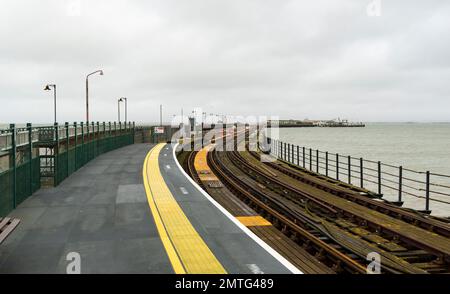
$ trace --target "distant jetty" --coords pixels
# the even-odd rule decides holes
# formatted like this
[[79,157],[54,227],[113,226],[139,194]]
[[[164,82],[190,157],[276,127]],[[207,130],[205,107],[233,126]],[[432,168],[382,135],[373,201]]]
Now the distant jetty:
[[268,127],[271,127],[272,125],[276,125],[281,128],[307,127],[365,127],[365,124],[361,122],[350,122],[347,120],[336,119],[332,120],[296,120],[290,119],[288,120],[268,120],[267,123]]

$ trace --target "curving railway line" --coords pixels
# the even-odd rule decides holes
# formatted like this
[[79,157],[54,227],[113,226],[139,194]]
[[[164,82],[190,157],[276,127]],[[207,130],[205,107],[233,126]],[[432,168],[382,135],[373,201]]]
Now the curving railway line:
[[[257,152],[219,151],[209,148],[205,153],[206,167],[218,183],[213,186],[202,180],[205,170],[199,171],[194,164],[198,152],[191,152],[186,161],[186,168],[193,178],[207,190],[213,189],[228,210],[233,206],[246,207],[272,224],[273,228],[289,240],[289,250],[284,247],[277,250],[283,255],[289,255],[282,250],[291,252],[295,250],[304,252],[304,261],[297,266],[303,271],[309,264],[318,263],[313,272],[342,273],[364,273],[371,260],[367,260],[368,253],[375,252],[381,257],[381,273],[450,273],[450,251],[449,224],[437,218],[430,218],[420,213],[398,207],[392,204],[360,194],[356,189],[340,185],[304,172],[282,162],[262,163]],[[283,239],[279,237],[267,237],[273,244],[275,239]]]

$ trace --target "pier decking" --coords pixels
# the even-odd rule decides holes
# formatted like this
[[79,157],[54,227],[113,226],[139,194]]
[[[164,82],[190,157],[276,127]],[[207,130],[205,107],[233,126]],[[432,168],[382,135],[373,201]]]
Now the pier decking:
[[219,209],[192,184],[176,163],[172,148],[165,145],[135,144],[98,156],[65,180],[57,187],[40,190],[17,207],[10,215],[21,219],[21,223],[0,247],[0,273],[66,273],[68,252],[78,252],[81,258],[81,273],[263,273],[289,273],[296,270],[290,264],[269,250]]

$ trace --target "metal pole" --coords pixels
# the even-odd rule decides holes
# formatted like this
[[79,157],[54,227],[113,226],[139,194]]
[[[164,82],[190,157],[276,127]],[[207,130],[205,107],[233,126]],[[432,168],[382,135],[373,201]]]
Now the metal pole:
[[127,98],[125,98],[125,122],[129,121],[127,119]]
[[287,160],[290,164],[291,162],[291,145],[292,144],[288,143],[288,147],[287,149],[288,153]]
[[57,101],[56,96],[57,98],[56,90],[57,92],[56,87],[56,83],[54,86],[54,121],[56,124],[57,120],[57,102],[56,99]]
[[307,167],[306,166],[306,161],[305,156],[306,152],[305,148],[306,149],[305,147],[301,148],[303,149],[303,158],[302,156],[303,162],[303,168]]
[[319,173],[319,151],[317,148],[316,153],[316,172]]
[[88,80],[89,74],[86,78],[86,122],[89,122],[89,103],[88,86]]
[[80,164],[80,168],[84,163],[84,156],[85,158],[84,153],[85,153],[84,138],[84,123],[82,122],[80,122],[81,128],[81,157],[80,155],[81,162],[78,164]]
[[351,184],[351,156],[348,156],[348,183]]
[[309,167],[310,165],[309,170],[312,171],[312,148],[310,148],[309,151]]
[[118,120],[120,123],[120,101],[122,100],[118,99]]
[[10,128],[12,131],[12,143],[11,141],[12,147],[12,155],[13,181],[12,189],[13,191],[13,208],[16,208],[17,202],[16,196],[17,188],[17,172],[16,167],[17,169],[16,158],[16,129],[15,124],[10,124]]
[[69,153],[70,146],[69,129],[69,123],[67,122],[65,122],[66,140],[66,149],[67,165],[66,169],[67,173],[67,178],[69,175],[69,164],[70,160]]
[[426,203],[425,210],[428,211],[430,210],[429,204],[430,200],[430,171],[427,171],[426,174]]
[[360,187],[363,188],[364,188],[364,183],[363,174],[364,176],[363,167],[363,158],[360,158]]
[[78,170],[77,169],[77,139],[78,133],[77,126],[77,122],[75,122],[73,123],[74,127],[74,171]]
[[327,150],[326,155],[326,176],[328,176],[329,169],[329,165],[328,162],[329,160],[328,159],[329,155]]
[[401,202],[402,200],[402,190],[403,174],[403,168],[401,165],[399,168],[399,182],[398,197],[398,201]]
[[57,186],[58,184],[58,169],[59,145],[59,128],[58,123],[55,123],[54,126],[55,133],[56,145],[54,148],[54,163],[53,161],[54,167],[54,186]]
[[162,103],[160,106],[160,126],[162,126]]
[[339,154],[336,154],[336,179],[339,180]]
[[382,182],[381,169],[381,163],[382,162],[378,161],[378,194],[381,195],[382,185],[381,180]]
[[29,187],[30,191],[29,195],[31,195],[33,192],[33,176],[32,155],[32,125],[31,123],[27,123],[28,139],[28,146],[29,158],[28,156],[29,162],[29,170],[30,174]]

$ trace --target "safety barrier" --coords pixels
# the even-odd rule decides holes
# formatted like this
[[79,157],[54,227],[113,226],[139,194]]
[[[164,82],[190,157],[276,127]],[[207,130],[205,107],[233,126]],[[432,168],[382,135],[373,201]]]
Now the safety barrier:
[[41,187],[41,183],[44,178],[51,179],[54,186],[58,185],[65,179],[88,162],[103,153],[134,143],[135,131],[135,123],[112,123],[78,123],[59,125],[33,127],[30,123],[24,127],[18,128],[12,123],[8,129],[0,129],[0,216],[6,215]]

